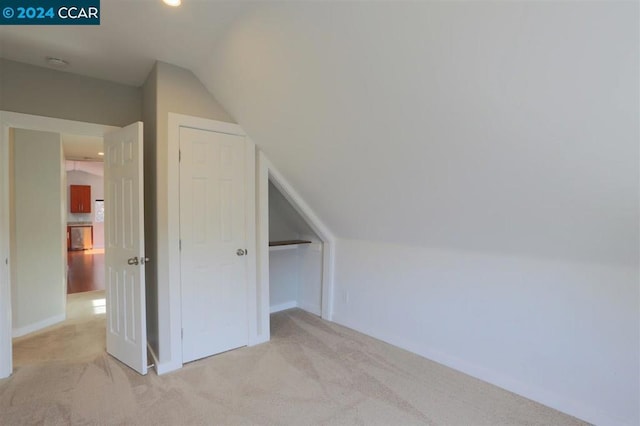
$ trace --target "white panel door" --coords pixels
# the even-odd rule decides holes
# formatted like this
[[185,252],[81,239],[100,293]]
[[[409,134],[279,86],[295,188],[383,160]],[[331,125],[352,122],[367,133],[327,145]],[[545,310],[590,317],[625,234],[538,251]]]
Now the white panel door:
[[183,362],[188,362],[232,349],[247,345],[248,337],[246,226],[245,137],[189,128],[180,128],[180,199],[181,277],[183,352]]
[[107,327],[107,352],[141,374],[147,374],[146,330],[144,248],[143,202],[143,124],[138,122],[105,136],[104,142],[105,162],[104,166],[105,204],[105,252]]

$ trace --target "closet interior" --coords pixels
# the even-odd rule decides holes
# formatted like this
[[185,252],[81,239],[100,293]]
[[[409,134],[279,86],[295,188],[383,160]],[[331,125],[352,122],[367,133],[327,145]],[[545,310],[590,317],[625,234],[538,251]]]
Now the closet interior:
[[273,184],[269,182],[269,265],[270,309],[272,313],[296,307],[320,316],[322,309],[322,267],[323,245],[322,241],[284,196]]

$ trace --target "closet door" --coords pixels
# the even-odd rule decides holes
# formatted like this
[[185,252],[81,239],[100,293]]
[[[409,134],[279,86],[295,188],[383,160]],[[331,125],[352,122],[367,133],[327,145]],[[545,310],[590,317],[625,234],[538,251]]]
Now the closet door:
[[180,213],[183,362],[187,362],[246,345],[248,341],[246,227],[245,137],[189,128],[180,128]]

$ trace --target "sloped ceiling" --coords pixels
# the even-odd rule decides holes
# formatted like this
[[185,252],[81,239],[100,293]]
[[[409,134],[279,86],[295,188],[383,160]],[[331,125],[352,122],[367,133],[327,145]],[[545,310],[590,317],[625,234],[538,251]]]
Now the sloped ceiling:
[[237,19],[213,51],[212,60],[194,71],[209,89],[245,129],[338,237],[343,238],[588,261],[637,263],[638,252],[638,3],[578,2],[352,2],[263,4]]
[[0,57],[41,65],[44,56],[63,56],[73,63],[69,71],[138,86],[143,81],[156,58],[193,70],[212,93],[246,131],[338,237],[403,244],[600,262],[637,263],[638,254],[638,2],[212,2],[184,0],[184,7],[174,10],[162,7],[159,0],[103,2],[101,27],[0,27]]

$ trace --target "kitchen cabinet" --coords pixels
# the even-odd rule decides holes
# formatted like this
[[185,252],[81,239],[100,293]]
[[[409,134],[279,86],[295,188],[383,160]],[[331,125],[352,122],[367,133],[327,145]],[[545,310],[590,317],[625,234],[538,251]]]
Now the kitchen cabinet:
[[91,213],[91,185],[70,185],[70,213]]

